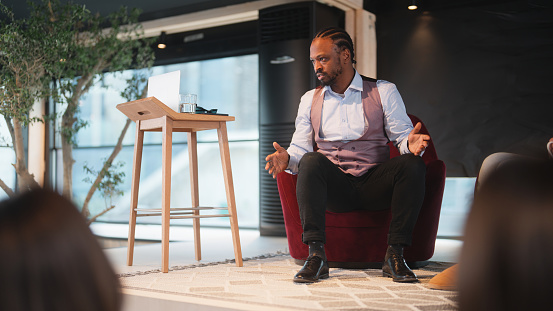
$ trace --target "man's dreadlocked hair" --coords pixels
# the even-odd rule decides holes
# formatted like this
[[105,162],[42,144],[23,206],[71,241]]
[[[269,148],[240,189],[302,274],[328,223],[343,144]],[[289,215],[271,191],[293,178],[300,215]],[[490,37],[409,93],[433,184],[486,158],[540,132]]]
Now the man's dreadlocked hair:
[[353,43],[351,38],[348,33],[344,30],[340,28],[334,27],[330,27],[322,30],[317,33],[314,38],[330,38],[333,42],[341,51],[345,48],[350,51],[352,63],[355,64]]

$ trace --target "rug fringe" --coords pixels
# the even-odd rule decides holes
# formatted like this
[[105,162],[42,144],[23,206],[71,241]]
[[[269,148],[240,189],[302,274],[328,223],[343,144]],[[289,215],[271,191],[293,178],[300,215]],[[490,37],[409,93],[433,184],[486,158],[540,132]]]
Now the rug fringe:
[[[169,268],[169,271],[173,271],[189,269],[201,267],[211,266],[223,264],[235,263],[237,261],[234,259],[227,259],[223,261],[204,263],[198,263],[189,265],[179,266],[173,266]],[[257,260],[270,258],[282,256],[289,256],[289,252],[278,251],[275,253],[269,253],[256,256],[252,257],[243,258],[243,261]],[[124,273],[116,274],[118,278],[133,277],[131,276],[145,275],[155,273],[161,273],[161,269],[152,269],[154,270],[140,271],[128,273]]]

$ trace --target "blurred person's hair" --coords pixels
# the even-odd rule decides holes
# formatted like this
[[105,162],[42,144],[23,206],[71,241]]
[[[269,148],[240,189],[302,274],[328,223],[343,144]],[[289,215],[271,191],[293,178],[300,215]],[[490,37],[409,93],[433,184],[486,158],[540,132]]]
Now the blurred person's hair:
[[28,192],[11,199],[0,202],[0,310],[13,311],[115,311],[120,310],[122,302],[120,283],[97,241],[82,216],[71,202],[54,192],[40,189]]
[[481,186],[476,194],[466,224],[464,244],[461,253],[459,269],[459,309],[468,311],[491,310],[551,310],[552,306],[550,294],[551,283],[553,276],[553,163],[549,161],[539,161],[516,161],[500,167]]

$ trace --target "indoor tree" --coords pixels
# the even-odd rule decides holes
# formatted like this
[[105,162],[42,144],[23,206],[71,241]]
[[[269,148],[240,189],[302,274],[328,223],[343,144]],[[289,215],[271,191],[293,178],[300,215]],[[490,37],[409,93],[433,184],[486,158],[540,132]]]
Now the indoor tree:
[[[52,61],[52,49],[43,50],[43,46],[49,46],[51,37],[43,36],[40,25],[36,19],[15,19],[12,12],[0,3],[0,8],[2,15],[0,27],[0,75],[1,79],[0,94],[0,111],[6,122],[11,138],[11,143],[15,153],[16,161],[13,165],[18,176],[18,189],[23,190],[39,186],[33,176],[29,172],[27,168],[24,149],[24,128],[33,122],[40,122],[29,117],[29,113],[36,101],[48,96],[49,89],[48,85],[49,79],[45,72],[48,63]],[[0,177],[0,187],[10,196],[14,195],[14,190],[7,186]]]
[[64,44],[59,46],[60,50],[60,61],[52,63],[50,73],[55,81],[55,98],[61,99],[67,105],[61,117],[61,141],[63,156],[64,173],[63,180],[63,194],[70,198],[72,194],[72,169],[74,161],[72,151],[77,142],[75,138],[77,131],[85,125],[78,115],[80,98],[89,90],[91,86],[101,78],[100,74],[107,71],[112,72],[131,68],[133,64],[150,65],[153,59],[153,52],[149,45],[139,38],[143,35],[141,26],[138,22],[139,11],[135,9],[128,13],[125,7],[105,18],[87,11],[83,6],[70,4],[61,5],[56,1],[43,4],[35,7],[34,11],[38,14],[48,8],[54,8],[46,22],[53,32],[65,33]]
[[[16,19],[8,8],[0,4],[3,15],[0,27],[0,71],[2,82],[2,88],[0,92],[0,111],[6,120],[16,155],[15,169],[18,176],[18,189],[23,190],[38,186],[32,175],[28,171],[25,160],[22,135],[24,127],[33,122],[40,122],[29,117],[29,113],[35,101],[50,99],[53,103],[60,102],[65,105],[65,110],[60,113],[60,130],[63,160],[63,195],[72,198],[73,147],[77,146],[76,133],[86,124],[79,117],[79,100],[94,84],[100,80],[103,72],[114,72],[132,68],[150,67],[153,62],[153,51],[150,46],[151,40],[144,40],[141,26],[138,22],[139,11],[135,9],[130,12],[124,7],[106,17],[92,13],[83,6],[71,3],[62,4],[57,0],[44,0],[37,4],[29,2],[30,16],[24,19]],[[113,160],[121,148],[122,139],[131,121],[127,121],[115,149],[105,162],[102,169],[98,170],[81,212],[88,218],[88,202],[97,189],[108,191],[113,186],[114,176],[119,176],[112,168]],[[136,90],[126,94],[139,94],[137,79],[131,79],[129,87]],[[0,186],[9,196],[15,192],[0,179]],[[55,120],[56,116],[50,116],[49,120]]]
[[[127,118],[114,148],[109,156],[104,162],[102,167],[99,172],[85,165],[84,170],[93,175],[96,179],[88,178],[85,180],[92,184],[84,200],[82,207],[82,213],[85,217],[89,217],[89,204],[95,192],[99,190],[101,194],[106,200],[106,208],[102,211],[89,219],[89,223],[93,221],[115,207],[111,202],[111,198],[117,194],[122,195],[122,192],[117,187],[122,181],[123,173],[116,170],[122,165],[113,163],[118,154],[122,150],[123,140],[132,121]],[[147,78],[150,72],[149,70],[140,70],[134,72],[133,76],[127,80],[127,85],[126,89],[122,91],[120,95],[128,101],[131,101],[146,97],[147,85]]]

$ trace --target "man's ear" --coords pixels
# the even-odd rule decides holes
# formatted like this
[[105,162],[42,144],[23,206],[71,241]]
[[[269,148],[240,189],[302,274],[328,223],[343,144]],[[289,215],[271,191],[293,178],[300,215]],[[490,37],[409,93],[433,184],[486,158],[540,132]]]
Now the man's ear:
[[349,59],[350,63],[351,61],[351,54],[348,48],[343,48],[341,52],[341,58],[343,63],[347,63]]

